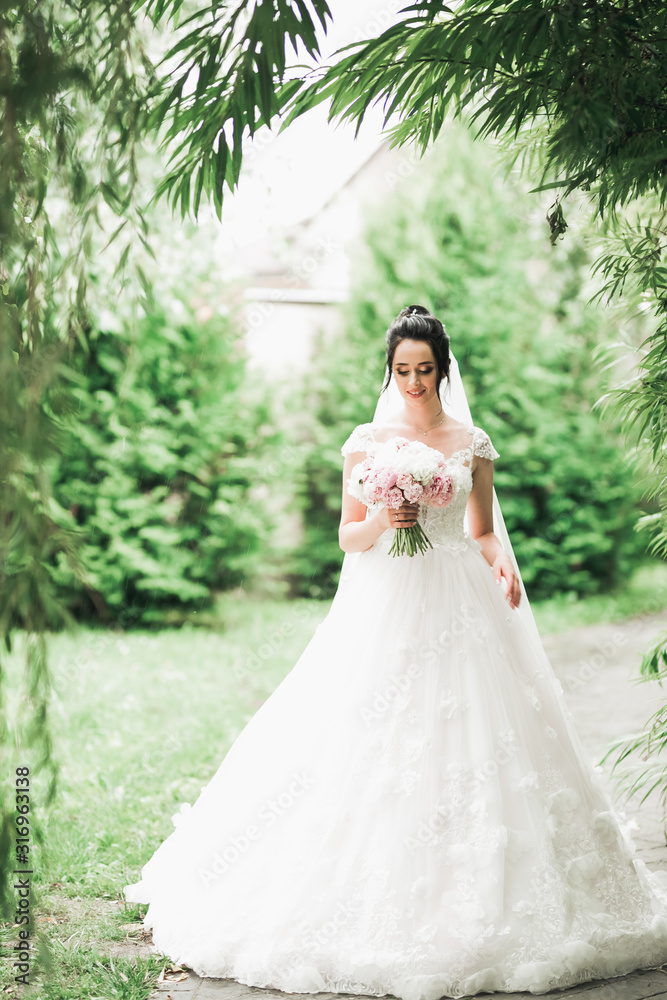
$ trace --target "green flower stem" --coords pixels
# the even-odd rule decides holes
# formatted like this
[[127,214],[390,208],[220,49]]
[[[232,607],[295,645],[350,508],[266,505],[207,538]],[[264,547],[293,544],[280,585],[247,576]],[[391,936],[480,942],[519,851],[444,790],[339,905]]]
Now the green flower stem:
[[393,542],[389,552],[391,556],[402,555],[414,556],[418,550],[423,554],[427,549],[432,548],[432,544],[424,532],[421,524],[418,522],[413,526],[395,529],[395,533]]

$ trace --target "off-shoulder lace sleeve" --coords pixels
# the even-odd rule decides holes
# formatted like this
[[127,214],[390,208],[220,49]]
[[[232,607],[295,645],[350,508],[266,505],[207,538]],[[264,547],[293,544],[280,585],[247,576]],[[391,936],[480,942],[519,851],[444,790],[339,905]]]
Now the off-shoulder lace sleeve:
[[498,458],[499,454],[493,445],[490,438],[486,432],[480,428],[475,427],[473,431],[473,443],[472,441],[473,454],[483,458],[494,460]]
[[357,452],[364,452],[368,453],[375,442],[371,423],[366,423],[357,426],[342,446],[341,453],[344,456]]

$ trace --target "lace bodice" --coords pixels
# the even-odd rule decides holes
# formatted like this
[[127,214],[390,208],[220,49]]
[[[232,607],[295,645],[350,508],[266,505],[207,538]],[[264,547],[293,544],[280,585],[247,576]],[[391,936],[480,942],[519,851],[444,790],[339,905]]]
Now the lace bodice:
[[[461,552],[470,547],[479,547],[466,530],[465,516],[468,499],[472,488],[472,460],[474,455],[494,461],[499,455],[486,432],[473,424],[465,429],[472,437],[469,445],[456,451],[446,459],[449,474],[453,476],[455,496],[449,505],[443,508],[420,505],[418,519],[434,548],[442,548],[454,552]],[[375,427],[371,422],[357,426],[341,448],[342,456],[362,452],[372,457],[380,443],[375,438]],[[373,549],[388,553],[393,541],[394,529],[388,529],[374,543]]]

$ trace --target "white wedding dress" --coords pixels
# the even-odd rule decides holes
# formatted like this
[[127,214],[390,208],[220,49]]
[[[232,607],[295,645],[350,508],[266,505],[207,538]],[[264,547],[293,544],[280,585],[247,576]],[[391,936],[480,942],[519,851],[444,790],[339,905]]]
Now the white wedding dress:
[[[385,531],[372,548],[354,557],[353,569],[298,662],[241,733],[209,784],[143,869],[141,881],[124,889],[128,901],[150,903],[144,922],[161,952],[202,974],[296,993],[326,991],[426,1000],[492,991],[545,991],[667,963],[667,877],[635,858],[632,844],[581,745],[548,658],[505,599],[477,542],[464,532],[464,514],[472,483],[471,456],[499,457],[484,430],[471,428],[472,444],[448,459],[457,494],[449,507],[425,509],[418,516],[434,548],[413,557],[388,555],[394,530]],[[373,424],[356,427],[342,453],[374,450]]]

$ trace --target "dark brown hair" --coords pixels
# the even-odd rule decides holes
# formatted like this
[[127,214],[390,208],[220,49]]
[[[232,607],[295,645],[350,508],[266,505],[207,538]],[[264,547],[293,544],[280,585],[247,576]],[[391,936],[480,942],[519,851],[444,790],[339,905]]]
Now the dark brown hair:
[[387,370],[383,391],[388,387],[391,379],[394,355],[397,346],[402,340],[407,339],[427,342],[431,348],[438,372],[437,387],[438,393],[443,376],[448,378],[450,366],[449,338],[442,323],[424,307],[420,305],[410,305],[402,310],[391,324],[386,334]]

